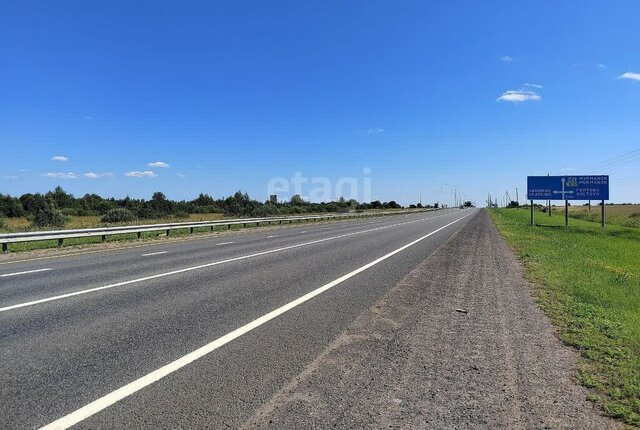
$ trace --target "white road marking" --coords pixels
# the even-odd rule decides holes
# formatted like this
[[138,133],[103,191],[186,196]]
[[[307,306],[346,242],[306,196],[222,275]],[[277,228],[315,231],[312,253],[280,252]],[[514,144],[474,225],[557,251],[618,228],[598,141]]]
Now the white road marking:
[[275,235],[269,235],[271,236],[267,236],[267,238],[274,238],[278,236]]
[[301,231],[300,234],[302,234],[307,233],[306,229],[305,231]]
[[158,251],[160,252],[156,252],[150,253],[142,254],[142,256],[152,256],[164,254],[168,253],[168,251]]
[[236,242],[231,242],[231,241],[229,242],[223,242],[216,244],[216,246],[220,246],[227,245],[235,243]]
[[12,273],[4,274],[0,275],[0,277],[8,277],[26,274],[33,273],[48,271],[53,270],[50,268],[42,268],[44,269],[40,269],[25,271]]
[[66,429],[109,407],[119,401],[171,374],[258,327],[351,278],[410,247],[467,217],[470,213],[411,242],[316,289],[266,314],[247,324],[236,329],[217,339],[146,375],[129,383],[114,391],[41,428],[41,430],[55,430]]
[[389,224],[379,227],[315,240],[273,249],[252,254],[227,259],[185,268],[140,278],[102,286],[49,297],[28,302],[20,303],[0,308],[0,312],[3,312],[67,298],[132,284],[145,281],[183,273],[237,261],[243,260],[311,245],[324,242],[385,229],[432,219],[435,217],[429,218],[421,218],[394,224]]

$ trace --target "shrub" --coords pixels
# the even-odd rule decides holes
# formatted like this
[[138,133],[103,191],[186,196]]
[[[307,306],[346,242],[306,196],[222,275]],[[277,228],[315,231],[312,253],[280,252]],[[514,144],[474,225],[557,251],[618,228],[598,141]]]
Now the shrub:
[[640,212],[634,212],[630,214],[629,217],[633,218],[640,217]]
[[132,212],[127,209],[123,208],[117,208],[109,210],[105,215],[102,216],[101,221],[108,223],[123,222],[127,222],[134,221],[136,218]]
[[183,211],[178,211],[173,214],[173,216],[176,218],[188,218],[189,216],[189,214],[187,212]]
[[72,208],[63,208],[61,211],[63,215],[68,216],[76,216],[78,215],[78,211],[76,209]]
[[36,211],[33,218],[33,226],[38,228],[51,227],[55,227],[62,228],[66,224],[67,220],[63,213],[56,208],[52,200],[46,199],[41,207]]
[[5,228],[5,224],[4,219],[1,215],[0,218],[0,229],[4,229]]

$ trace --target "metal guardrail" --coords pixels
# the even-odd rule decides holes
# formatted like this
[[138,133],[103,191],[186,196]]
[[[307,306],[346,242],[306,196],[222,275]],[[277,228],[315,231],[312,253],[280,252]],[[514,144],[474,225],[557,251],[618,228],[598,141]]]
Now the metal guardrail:
[[113,235],[136,234],[139,240],[144,232],[165,231],[168,236],[172,230],[178,230],[189,229],[192,234],[196,228],[208,228],[212,231],[217,227],[225,227],[230,230],[233,225],[241,225],[245,227],[250,224],[256,224],[256,226],[267,223],[267,225],[289,223],[296,221],[319,221],[323,220],[368,217],[404,214],[418,212],[422,212],[426,210],[415,210],[413,211],[402,211],[367,213],[358,213],[323,215],[276,217],[253,218],[174,223],[156,224],[133,226],[122,226],[84,229],[40,231],[0,234],[0,242],[3,252],[8,252],[11,243],[57,240],[58,247],[62,246],[65,239],[91,237],[101,237],[102,242],[106,241],[107,236]]

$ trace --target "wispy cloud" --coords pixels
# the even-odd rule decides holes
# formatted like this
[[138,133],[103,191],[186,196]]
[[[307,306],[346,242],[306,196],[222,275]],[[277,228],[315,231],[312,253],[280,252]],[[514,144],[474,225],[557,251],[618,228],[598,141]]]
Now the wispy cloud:
[[125,176],[132,177],[140,178],[145,177],[157,177],[158,175],[152,171],[133,171],[125,173]]
[[620,79],[627,79],[636,81],[640,81],[640,73],[628,72],[626,72],[619,76]]
[[539,89],[544,88],[544,86],[539,84],[529,83],[525,83],[524,86],[526,87],[530,87]]
[[66,156],[60,155],[56,155],[52,157],[51,160],[56,161],[64,162],[68,161],[68,158]]
[[78,177],[75,173],[69,172],[49,172],[47,173],[43,173],[42,176],[50,178],[63,179],[77,179]]
[[19,179],[18,176],[14,175],[8,175],[3,177],[5,178],[3,179],[15,180]]
[[500,59],[501,61],[506,62],[511,62],[515,59],[511,56],[505,55],[507,56],[501,56]]
[[366,130],[365,129],[365,133],[370,134],[379,134],[384,132],[384,129],[382,128],[370,128]]
[[112,172],[98,173],[92,172],[88,172],[84,174],[84,177],[91,179],[108,178],[114,177],[113,176]]
[[600,63],[595,66],[599,68],[603,69],[608,67],[604,64]]
[[178,173],[175,175],[181,178],[186,178],[187,176],[186,174]]
[[165,168],[166,168],[170,167],[168,163],[160,161],[155,161],[157,162],[152,162],[147,164],[148,167]]
[[542,97],[533,91],[529,91],[523,89],[519,90],[509,90],[505,92],[499,97],[495,101],[502,101],[511,102],[516,104],[521,102],[530,101],[539,101]]

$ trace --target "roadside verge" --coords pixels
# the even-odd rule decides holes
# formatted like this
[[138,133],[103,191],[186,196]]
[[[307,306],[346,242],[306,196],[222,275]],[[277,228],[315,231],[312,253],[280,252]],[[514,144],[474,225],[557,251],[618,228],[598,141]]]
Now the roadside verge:
[[580,382],[589,389],[589,399],[601,406],[605,414],[623,420],[629,425],[640,426],[640,267],[638,263],[640,256],[640,229],[610,225],[604,229],[597,223],[571,219],[570,227],[564,227],[564,216],[540,217],[538,226],[529,227],[529,212],[515,209],[499,209],[491,212],[496,225],[523,263],[526,277],[530,280],[539,304],[558,327],[561,339],[578,350],[581,356],[577,376]]
[[370,309],[365,312],[301,373],[244,423],[246,428],[384,428],[575,428],[592,429],[615,428],[615,423],[599,415],[585,398],[586,391],[574,383],[571,377],[577,355],[558,340],[553,327],[536,305],[517,262],[495,228],[486,211],[480,211],[465,227],[409,274]]

